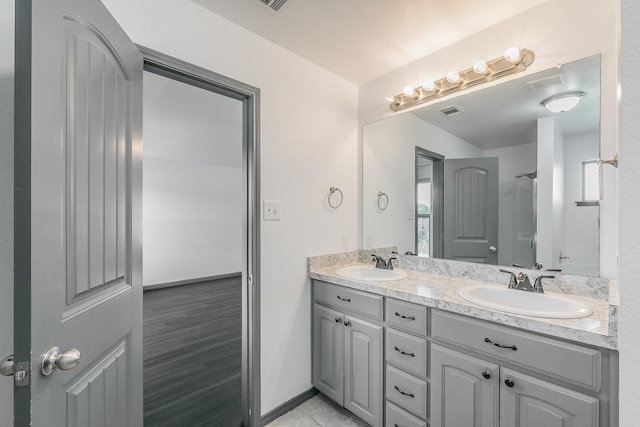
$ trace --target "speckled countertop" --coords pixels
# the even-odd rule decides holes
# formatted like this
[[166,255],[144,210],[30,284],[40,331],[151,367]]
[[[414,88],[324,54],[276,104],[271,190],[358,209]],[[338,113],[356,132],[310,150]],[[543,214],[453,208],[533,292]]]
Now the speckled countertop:
[[611,349],[617,349],[617,304],[613,290],[610,298],[600,299],[572,294],[572,297],[587,304],[594,311],[591,316],[580,319],[552,319],[523,316],[487,309],[462,299],[458,294],[459,290],[468,286],[495,283],[462,277],[456,277],[406,269],[408,276],[404,279],[396,281],[378,282],[357,281],[339,277],[335,274],[337,269],[349,263],[329,266],[319,263],[309,262],[309,277],[315,279],[351,288],[420,304],[430,307],[444,310],[544,334]]

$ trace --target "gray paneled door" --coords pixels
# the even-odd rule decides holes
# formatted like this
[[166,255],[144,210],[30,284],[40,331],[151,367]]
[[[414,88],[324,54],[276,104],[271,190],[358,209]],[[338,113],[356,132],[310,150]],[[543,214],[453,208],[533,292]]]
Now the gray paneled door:
[[444,161],[444,212],[447,213],[443,219],[444,258],[465,261],[492,264],[498,264],[498,158],[494,157],[482,158],[454,159]]
[[[55,426],[142,426],[142,301],[141,272],[141,150],[142,56],[99,0],[21,0],[16,2],[16,279],[15,353],[17,361],[31,360],[31,386],[15,388],[16,425]],[[40,371],[40,356],[53,346],[63,349],[78,349],[82,355],[79,365],[69,370],[58,369],[46,377]]]

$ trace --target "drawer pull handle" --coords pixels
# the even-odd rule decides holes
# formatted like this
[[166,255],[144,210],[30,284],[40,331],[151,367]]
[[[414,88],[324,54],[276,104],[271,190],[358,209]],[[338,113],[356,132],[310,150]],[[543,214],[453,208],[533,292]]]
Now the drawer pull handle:
[[340,301],[347,302],[351,302],[351,299],[343,297],[342,297],[339,295],[337,295],[337,297]]
[[402,390],[396,385],[394,385],[394,388],[402,395],[407,396],[413,398],[415,398],[415,395],[412,393],[406,392]]
[[406,316],[401,314],[397,312],[395,312],[395,316],[399,317],[399,318],[411,320],[413,321],[417,319],[416,318],[415,316]]
[[517,349],[518,348],[514,345],[512,345],[510,346],[492,342],[489,338],[485,338],[484,341],[497,347],[504,348],[513,349],[511,350],[516,351]]
[[409,356],[411,357],[415,357],[415,353],[412,353],[406,352],[400,349],[396,346],[394,348],[395,350],[403,355]]
[[340,317],[336,317],[335,320],[336,323],[340,323],[341,320]]

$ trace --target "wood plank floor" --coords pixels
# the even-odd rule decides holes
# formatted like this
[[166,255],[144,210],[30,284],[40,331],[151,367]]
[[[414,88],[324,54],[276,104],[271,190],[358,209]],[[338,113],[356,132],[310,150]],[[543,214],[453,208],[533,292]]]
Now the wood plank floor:
[[148,427],[198,427],[236,427],[241,425],[241,352],[242,324],[241,279],[237,277],[154,290],[144,292],[144,424]]

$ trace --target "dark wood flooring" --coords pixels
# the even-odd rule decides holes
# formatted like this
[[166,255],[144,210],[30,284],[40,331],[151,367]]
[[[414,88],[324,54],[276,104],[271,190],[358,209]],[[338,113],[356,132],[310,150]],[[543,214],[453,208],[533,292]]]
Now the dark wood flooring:
[[148,427],[170,426],[175,427],[236,427],[241,425],[241,354],[242,322],[241,281],[239,277],[144,291],[144,425]]

